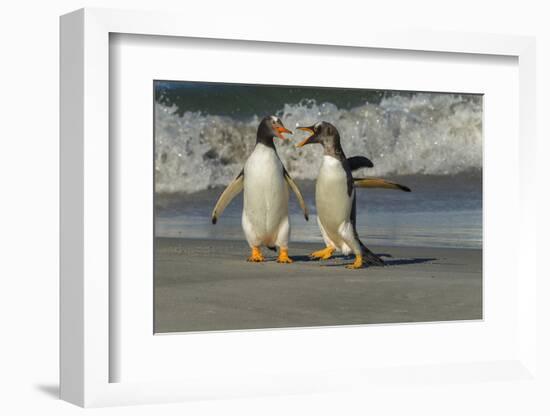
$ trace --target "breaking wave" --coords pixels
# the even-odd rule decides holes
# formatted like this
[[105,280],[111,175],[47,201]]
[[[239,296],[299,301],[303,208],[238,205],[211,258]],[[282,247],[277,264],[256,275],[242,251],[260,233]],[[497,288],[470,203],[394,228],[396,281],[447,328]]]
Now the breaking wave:
[[[383,99],[377,104],[368,103],[351,109],[341,109],[330,103],[319,104],[312,100],[304,100],[297,104],[286,104],[277,114],[291,131],[298,125],[310,125],[321,120],[334,124],[340,132],[343,147],[347,156],[364,155],[370,158],[376,166],[358,174],[381,175],[408,175],[413,174],[452,175],[470,171],[480,171],[482,167],[482,97],[469,95],[416,93],[412,95],[394,95]],[[156,191],[160,193],[193,192],[227,184],[238,174],[255,144],[256,129],[263,115],[257,115],[247,120],[240,120],[229,117],[187,112],[180,116],[176,114],[176,108],[155,103],[155,153]],[[297,149],[294,145],[307,134],[298,130],[288,141],[275,140],[279,155],[291,175],[298,179],[315,179],[321,160],[322,148],[314,145]]]

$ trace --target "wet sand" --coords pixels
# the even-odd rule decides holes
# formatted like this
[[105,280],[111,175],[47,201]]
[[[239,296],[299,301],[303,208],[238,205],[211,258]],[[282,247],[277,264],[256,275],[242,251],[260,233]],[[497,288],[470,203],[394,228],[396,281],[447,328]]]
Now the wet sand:
[[266,263],[249,263],[245,261],[250,252],[245,241],[236,241],[170,238],[156,238],[154,295],[155,307],[155,333],[315,326],[334,325],[467,320],[482,319],[482,250],[472,249],[368,246],[377,254],[392,256],[384,258],[388,266],[349,270],[343,265],[352,263],[353,259],[340,256],[324,262],[310,261],[306,254],[323,247],[316,243],[293,243],[289,252],[295,263],[289,265],[276,263],[276,253],[265,249]]

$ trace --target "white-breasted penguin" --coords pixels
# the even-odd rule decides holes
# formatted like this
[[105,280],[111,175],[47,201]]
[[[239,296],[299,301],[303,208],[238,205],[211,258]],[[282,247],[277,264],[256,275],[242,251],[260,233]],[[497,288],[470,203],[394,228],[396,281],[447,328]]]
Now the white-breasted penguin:
[[365,167],[373,167],[372,162],[365,157],[359,156],[346,158],[341,146],[339,133],[335,126],[327,122],[319,122],[309,127],[298,127],[298,129],[309,132],[310,136],[296,146],[301,147],[307,144],[317,143],[322,145],[324,149],[323,159],[316,183],[316,190],[315,194],[318,224],[327,248],[312,253],[310,257],[316,259],[329,259],[336,249],[347,255],[353,253],[356,255],[354,263],[345,267],[356,269],[361,268],[364,262],[369,265],[384,265],[383,260],[370,251],[360,240],[356,228],[356,198],[355,187],[398,189],[409,192],[408,188],[401,185],[378,178],[353,178],[352,171]]
[[244,233],[252,252],[247,261],[260,262],[264,260],[260,247],[265,246],[271,249],[279,248],[279,254],[277,259],[278,263],[293,263],[288,254],[288,244],[290,233],[290,225],[288,211],[289,187],[293,190],[304,213],[305,219],[308,220],[308,213],[306,205],[298,187],[287,172],[278,155],[273,141],[274,137],[285,139],[283,133],[293,133],[285,128],[281,120],[275,116],[267,116],[259,123],[255,148],[245,163],[244,167],[239,174],[220,196],[212,213],[212,221],[215,225],[218,218],[232,199],[244,189],[244,198],[242,218],[242,225]]

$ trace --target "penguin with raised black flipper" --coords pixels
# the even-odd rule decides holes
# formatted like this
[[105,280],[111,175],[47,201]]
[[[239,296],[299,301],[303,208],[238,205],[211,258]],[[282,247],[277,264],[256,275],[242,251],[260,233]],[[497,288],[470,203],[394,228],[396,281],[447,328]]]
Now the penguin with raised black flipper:
[[323,161],[317,178],[315,195],[318,223],[327,248],[311,253],[311,258],[324,260],[330,258],[337,249],[346,255],[354,253],[356,257],[354,263],[345,267],[353,269],[362,268],[364,263],[375,266],[384,266],[384,261],[368,249],[360,240],[356,228],[356,198],[355,187],[400,189],[406,191],[410,191],[407,187],[377,178],[367,178],[353,179],[352,171],[365,167],[373,167],[372,161],[362,156],[346,158],[340,143],[340,136],[336,127],[327,122],[320,122],[310,127],[297,127],[311,134],[296,146],[301,147],[307,144],[317,143],[322,145],[324,149]]

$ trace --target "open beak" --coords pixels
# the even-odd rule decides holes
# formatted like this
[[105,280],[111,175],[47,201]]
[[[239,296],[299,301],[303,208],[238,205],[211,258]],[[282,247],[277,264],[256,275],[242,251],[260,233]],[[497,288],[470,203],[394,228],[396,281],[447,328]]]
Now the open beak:
[[284,140],[288,139],[286,138],[281,134],[285,133],[292,134],[292,131],[291,131],[286,128],[281,124],[274,126],[274,131],[277,137],[278,137],[283,140]]
[[316,135],[314,128],[313,127],[315,126],[310,126],[312,127],[297,127],[297,129],[310,133],[310,136],[309,136],[301,142],[295,146],[300,147],[301,147],[307,144],[308,144],[309,140]]

